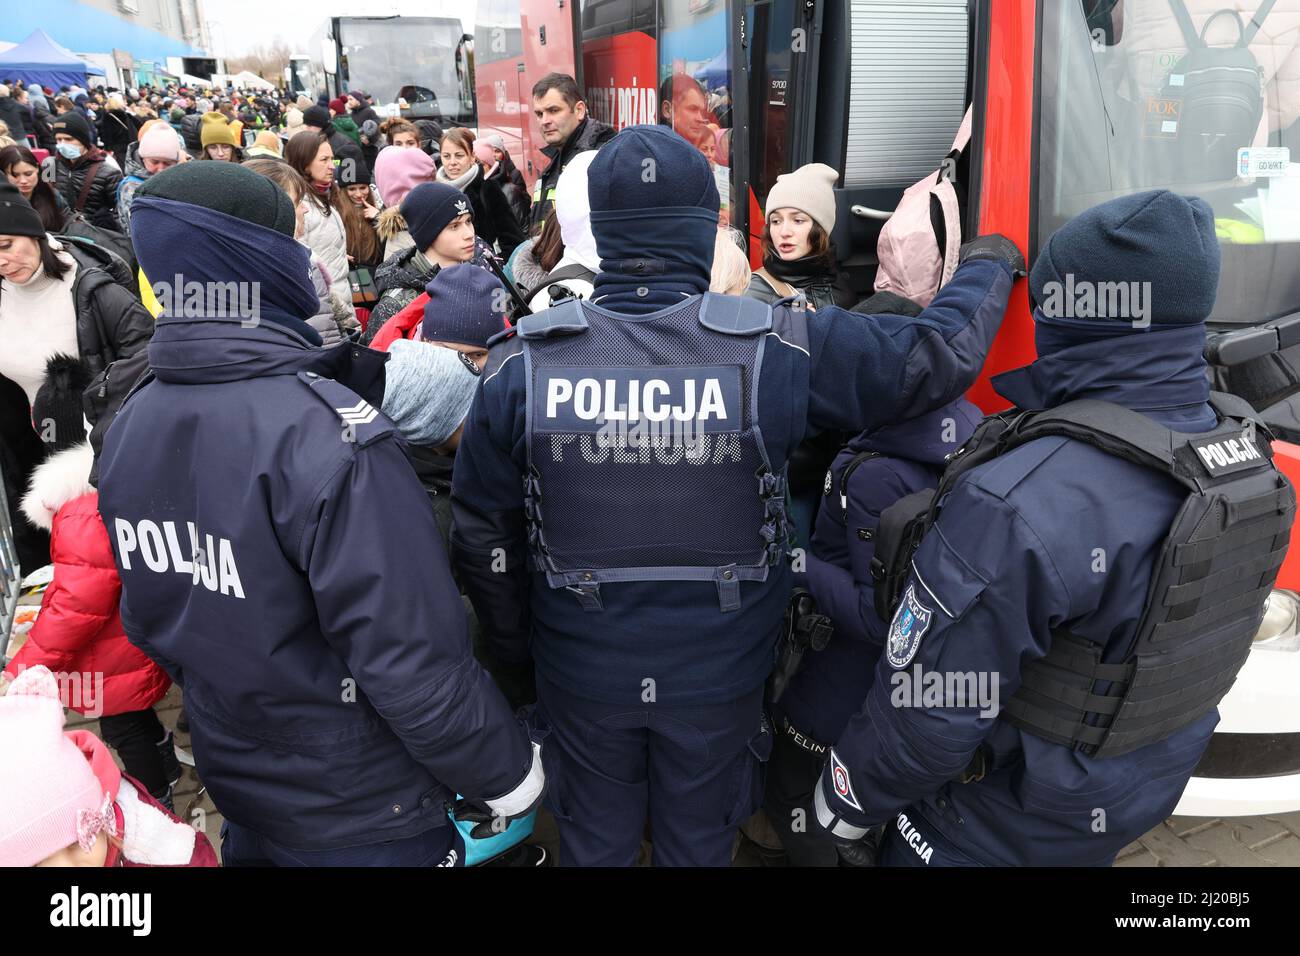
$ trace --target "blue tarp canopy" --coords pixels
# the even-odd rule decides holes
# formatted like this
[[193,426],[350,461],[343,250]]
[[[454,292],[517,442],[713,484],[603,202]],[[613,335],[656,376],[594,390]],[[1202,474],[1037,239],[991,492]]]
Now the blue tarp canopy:
[[60,86],[75,84],[86,85],[87,75],[104,76],[103,70],[78,57],[51,39],[44,31],[37,29],[21,43],[0,54],[0,78],[22,79],[25,83],[51,87],[57,90]]

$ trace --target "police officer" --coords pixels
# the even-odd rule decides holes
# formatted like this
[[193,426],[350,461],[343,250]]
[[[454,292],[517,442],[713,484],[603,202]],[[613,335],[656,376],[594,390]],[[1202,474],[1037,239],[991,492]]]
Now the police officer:
[[[1248,652],[1287,542],[1295,494],[1267,460],[1267,440],[1250,441],[1249,406],[1209,393],[1204,322],[1215,302],[1220,262],[1213,212],[1204,201],[1159,190],[1115,199],[1081,214],[1048,239],[1030,274],[1038,360],[993,380],[998,392],[1018,407],[1091,419],[1088,428],[1034,438],[1026,417],[1005,434],[1023,429],[1024,441],[938,487],[942,510],[917,549],[864,707],[838,738],[814,797],[812,816],[835,839],[850,840],[877,824],[886,826],[880,861],[892,865],[1110,865],[1121,848],[1168,817],[1219,721],[1216,706]],[[1180,540],[1193,529],[1203,540]]]
[[919,318],[860,316],[835,309],[798,312],[736,297],[706,296],[720,201],[707,163],[697,149],[666,127],[638,126],[623,131],[601,150],[590,169],[591,222],[602,264],[589,305],[576,300],[520,321],[515,335],[495,346],[465,428],[453,479],[453,557],[496,657],[524,671],[536,662],[536,734],[545,735],[563,863],[626,866],[636,861],[648,817],[657,865],[726,865],[737,827],[758,805],[771,735],[762,717],[762,690],[791,581],[785,561],[784,469],[807,427],[852,430],[913,416],[955,399],[973,381],[1003,313],[1020,256],[1002,236],[973,243],[951,283]]
[[101,465],[100,506],[122,578],[122,616],[127,635],[183,686],[197,765],[226,822],[222,855],[226,864],[431,865],[464,861],[447,815],[457,791],[506,819],[522,814],[539,798],[544,779],[537,751],[470,651],[463,608],[427,500],[388,419],[380,413],[385,355],[344,343],[327,349],[305,320],[317,309],[306,248],[294,240],[294,206],[271,181],[234,164],[192,162],[161,173],[140,188],[133,205],[133,242],[167,314],[159,321],[150,356],[154,379],[133,392],[106,436]]

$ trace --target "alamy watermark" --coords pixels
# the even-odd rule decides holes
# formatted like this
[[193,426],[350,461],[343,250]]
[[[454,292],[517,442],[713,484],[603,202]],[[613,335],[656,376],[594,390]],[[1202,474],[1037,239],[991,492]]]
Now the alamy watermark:
[[1152,290],[1150,282],[1096,282],[1089,280],[1079,280],[1071,273],[1066,273],[1063,282],[1054,280],[1044,284],[1039,309],[1048,319],[1106,319],[1127,321],[1135,328],[1148,328],[1151,323]]
[[891,705],[897,708],[978,708],[980,716],[989,719],[996,717],[1000,711],[999,673],[987,671],[925,671],[919,663],[906,670],[892,672],[890,679],[892,690],[890,696]]
[[257,281],[209,281],[187,280],[178,272],[170,282],[162,281],[151,283],[151,289],[164,315],[171,317],[215,318],[238,317],[244,327],[255,327],[260,324],[261,283]]

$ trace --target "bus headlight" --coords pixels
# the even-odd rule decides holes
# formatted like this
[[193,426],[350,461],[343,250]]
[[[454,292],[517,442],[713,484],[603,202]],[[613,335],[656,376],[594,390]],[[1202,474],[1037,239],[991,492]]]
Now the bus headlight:
[[1283,590],[1273,590],[1266,602],[1264,617],[1254,639],[1253,648],[1286,651],[1300,650],[1300,597],[1295,592]]

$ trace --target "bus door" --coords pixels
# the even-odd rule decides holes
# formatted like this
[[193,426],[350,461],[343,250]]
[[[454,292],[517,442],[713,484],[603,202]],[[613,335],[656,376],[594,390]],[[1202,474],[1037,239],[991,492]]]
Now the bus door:
[[[843,172],[836,193],[836,225],[831,237],[839,260],[855,290],[866,296],[874,283],[878,234],[907,187],[941,167],[969,101],[968,71],[975,4],[966,0],[858,0],[810,5],[798,0],[751,0],[744,4],[743,36],[747,81],[742,88],[747,123],[744,180],[747,190],[752,261],[759,263],[758,240],[764,228],[763,204],[778,175],[815,161]],[[967,170],[953,171],[960,187]]]

